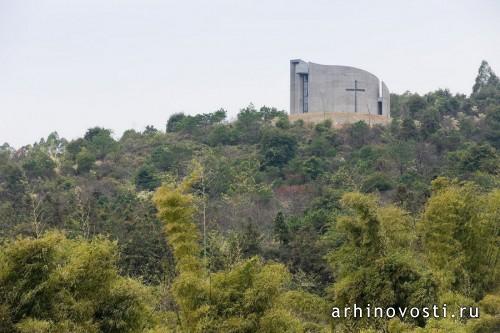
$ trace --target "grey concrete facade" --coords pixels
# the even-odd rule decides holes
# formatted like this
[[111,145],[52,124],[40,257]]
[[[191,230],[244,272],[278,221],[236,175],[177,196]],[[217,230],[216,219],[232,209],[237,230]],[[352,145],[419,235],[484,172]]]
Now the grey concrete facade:
[[300,59],[290,60],[290,114],[319,113],[355,113],[390,117],[390,93],[385,83],[380,81],[376,76],[368,72],[354,67],[322,65],[304,61]]

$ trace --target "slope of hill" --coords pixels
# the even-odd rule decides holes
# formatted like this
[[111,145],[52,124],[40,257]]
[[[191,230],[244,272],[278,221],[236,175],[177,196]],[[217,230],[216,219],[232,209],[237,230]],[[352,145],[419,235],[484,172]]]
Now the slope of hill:
[[[107,243],[100,236],[115,241],[115,265],[120,275],[137,279],[160,295],[155,304],[166,327],[197,331],[281,331],[284,326],[266,326],[272,315],[295,317],[297,332],[317,323],[309,332],[318,332],[329,327],[330,305],[369,304],[416,306],[436,302],[452,304],[482,304],[488,315],[498,311],[498,253],[500,162],[500,82],[487,63],[482,63],[471,97],[440,90],[422,96],[410,93],[391,96],[391,125],[368,127],[363,121],[334,130],[328,122],[312,126],[299,121],[290,124],[285,113],[274,108],[248,106],[240,111],[236,121],[227,123],[225,110],[194,116],[179,114],[171,116],[164,131],[149,126],[142,132],[128,131],[118,140],[113,139],[110,130],[98,127],[89,129],[82,138],[68,142],[54,133],[37,143],[15,150],[6,144],[0,147],[0,236],[3,242],[2,256],[23,253],[13,241],[16,237],[49,238],[46,244],[105,242],[97,246],[104,254]],[[198,169],[197,180],[191,185],[192,207],[197,209],[193,221],[200,233],[200,258],[204,271],[214,274],[230,270],[237,280],[246,265],[256,271],[255,279],[264,278],[269,261],[277,263],[272,274],[286,270],[287,281],[276,285],[276,304],[289,297],[296,297],[305,302],[316,298],[328,304],[322,318],[303,319],[312,314],[287,312],[281,307],[264,307],[253,323],[241,322],[238,329],[230,330],[231,315],[223,314],[233,301],[219,299],[219,308],[199,312],[209,301],[187,307],[189,296],[174,288],[185,271],[175,265],[181,258],[157,213],[152,194],[162,184],[177,184]],[[465,328],[476,331],[499,323],[486,315],[483,321],[436,321],[410,318],[401,321],[349,320],[335,322],[337,331],[356,332],[363,328],[388,329],[392,332],[409,332],[416,326],[457,331]],[[24,310],[13,308],[13,295],[0,285],[0,304],[0,320],[6,332],[36,327],[17,325],[26,317],[54,324],[58,319],[28,302]],[[247,318],[260,311],[243,306],[231,314]],[[7,286],[5,278],[13,265],[0,266],[0,282]],[[304,294],[278,294],[285,287]],[[139,331],[148,325],[141,322],[127,331]],[[127,330],[105,330],[100,325],[95,332],[123,332]],[[32,281],[16,292],[28,292]],[[379,281],[377,287],[366,281]],[[65,233],[53,235],[54,229]]]

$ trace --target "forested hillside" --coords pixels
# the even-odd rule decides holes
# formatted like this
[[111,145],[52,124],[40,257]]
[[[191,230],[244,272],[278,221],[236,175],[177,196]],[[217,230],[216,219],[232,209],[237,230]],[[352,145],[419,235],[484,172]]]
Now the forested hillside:
[[[408,92],[391,96],[391,124],[386,127],[357,123],[337,129],[327,121],[315,126],[298,121],[290,124],[285,112],[269,107],[244,107],[233,122],[227,119],[225,110],[191,116],[177,113],[166,120],[165,128],[146,127],[143,132],[128,130],[117,140],[109,129],[98,127],[88,129],[83,137],[69,141],[54,133],[34,144],[17,149],[5,144],[0,148],[0,332],[427,332],[500,332],[500,81],[486,62],[482,63],[470,96],[439,90],[423,95]],[[460,306],[479,306],[481,318],[412,319],[332,318],[332,308],[356,305],[360,306],[405,307],[447,304],[449,312]]]

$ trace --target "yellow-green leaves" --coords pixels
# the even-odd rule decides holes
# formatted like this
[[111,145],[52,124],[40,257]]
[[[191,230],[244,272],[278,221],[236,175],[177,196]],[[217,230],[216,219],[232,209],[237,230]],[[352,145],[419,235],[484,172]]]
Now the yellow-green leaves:
[[[179,309],[179,331],[187,333],[210,332],[320,332],[326,325],[327,319],[316,321],[320,316],[313,311],[320,309],[326,314],[328,313],[318,297],[305,293],[297,294],[286,294],[292,277],[283,264],[265,263],[258,256],[234,263],[231,267],[215,273],[209,273],[202,263],[199,243],[200,233],[194,221],[196,202],[192,188],[196,186],[203,172],[199,164],[194,166],[193,172],[177,185],[164,185],[158,189],[154,196],[160,218],[164,222],[167,239],[173,250],[177,266],[178,275],[172,284],[172,292]],[[300,305],[289,304],[300,299],[297,295],[304,296],[307,300]]]
[[395,206],[389,206],[385,207],[380,207],[377,211],[377,215],[380,222],[380,231],[382,240],[387,251],[410,251],[416,239],[415,223],[408,213],[401,209]]
[[475,298],[481,298],[484,292],[498,283],[499,261],[499,240],[498,231],[500,227],[500,195],[498,190],[490,193],[482,193],[473,184],[452,184],[440,181],[441,184],[428,201],[419,230],[422,239],[427,260],[439,279],[444,290],[449,289],[460,292],[467,296]]
[[200,249],[199,244],[199,231],[193,221],[193,216],[195,212],[194,197],[187,190],[192,179],[188,179],[177,187],[166,185],[161,186],[155,193],[154,198],[158,211],[159,218],[164,222],[164,226],[169,243],[174,251],[176,261],[178,270],[182,272],[184,271],[199,272],[202,266],[199,256]]
[[7,333],[22,332],[37,332],[41,333],[64,332],[90,333],[107,332],[139,332],[155,326],[153,311],[153,301],[148,290],[137,281],[119,276],[116,266],[117,248],[116,243],[100,238],[91,241],[67,239],[62,233],[50,232],[37,239],[24,238],[9,242],[0,249],[0,331]]

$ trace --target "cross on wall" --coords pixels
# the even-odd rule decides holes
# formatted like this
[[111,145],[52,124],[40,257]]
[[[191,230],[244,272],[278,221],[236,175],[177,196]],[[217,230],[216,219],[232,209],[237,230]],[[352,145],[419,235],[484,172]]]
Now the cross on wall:
[[366,89],[362,89],[358,88],[358,82],[356,79],[354,82],[354,88],[347,88],[346,91],[353,91],[354,93],[354,111],[356,114],[357,110],[357,92],[359,91],[364,92],[365,90]]

